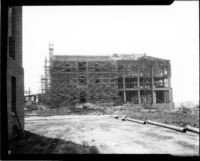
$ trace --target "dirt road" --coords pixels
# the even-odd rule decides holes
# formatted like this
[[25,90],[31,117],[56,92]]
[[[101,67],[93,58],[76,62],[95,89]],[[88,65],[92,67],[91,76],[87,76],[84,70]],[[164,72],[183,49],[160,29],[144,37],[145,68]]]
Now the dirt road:
[[52,151],[52,153],[70,153],[70,149],[76,149],[76,153],[86,153],[82,149],[82,147],[90,147],[90,151],[92,150],[96,153],[107,153],[111,154],[116,153],[125,154],[129,153],[134,154],[144,154],[142,153],[151,154],[161,154],[184,155],[199,155],[199,135],[189,132],[183,133],[168,129],[151,125],[144,125],[132,122],[118,120],[110,117],[106,115],[80,115],[70,115],[66,116],[60,116],[38,117],[29,117],[25,118],[25,129],[43,136],[54,138],[58,138],[61,140],[57,142],[55,147]]

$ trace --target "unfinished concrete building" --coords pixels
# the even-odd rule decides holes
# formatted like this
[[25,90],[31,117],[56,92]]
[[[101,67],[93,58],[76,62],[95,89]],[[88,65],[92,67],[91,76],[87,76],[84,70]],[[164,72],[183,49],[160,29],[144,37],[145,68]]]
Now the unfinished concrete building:
[[22,65],[22,8],[21,6],[18,6],[14,7],[9,7],[8,10],[8,35],[7,42],[8,40],[7,63],[7,100],[8,122],[8,138],[9,140],[16,136],[17,132],[18,133],[17,129],[23,129],[24,127],[24,103],[23,99],[24,93],[24,71]]
[[114,54],[111,56],[91,56],[69,55],[53,55],[54,50],[52,44],[49,45],[49,63],[45,59],[45,76],[43,79],[43,92],[45,96],[44,100],[54,106],[63,106],[77,102],[92,102],[96,103],[107,102],[130,102],[134,104],[147,107],[172,108],[174,107],[172,96],[171,79],[171,73],[170,62],[171,61],[152,57],[141,54]]

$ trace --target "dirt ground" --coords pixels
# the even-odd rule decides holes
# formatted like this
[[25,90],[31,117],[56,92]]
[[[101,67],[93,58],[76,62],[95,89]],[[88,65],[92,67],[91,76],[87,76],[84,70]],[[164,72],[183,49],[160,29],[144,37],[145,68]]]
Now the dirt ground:
[[16,153],[51,153],[56,154],[81,153],[120,154],[166,154],[190,156],[199,155],[199,135],[190,132],[184,133],[152,125],[145,125],[127,121],[123,121],[112,118],[108,115],[64,115],[60,116],[48,116],[44,117],[40,116],[25,117],[25,129],[29,133],[28,141],[21,141],[17,148]]

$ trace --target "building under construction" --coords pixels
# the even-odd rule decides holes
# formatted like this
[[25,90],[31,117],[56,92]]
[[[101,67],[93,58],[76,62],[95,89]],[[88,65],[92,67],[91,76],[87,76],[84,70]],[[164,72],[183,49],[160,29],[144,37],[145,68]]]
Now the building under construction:
[[64,106],[78,102],[90,102],[94,103],[111,102],[130,102],[137,105],[141,105],[147,107],[173,108],[174,107],[172,95],[171,80],[171,69],[170,60],[163,59],[147,56],[144,54],[114,54],[111,56],[91,56],[69,55],[54,55],[53,44],[49,44],[49,60],[45,59],[45,75],[42,79],[42,85],[43,101],[55,107]]

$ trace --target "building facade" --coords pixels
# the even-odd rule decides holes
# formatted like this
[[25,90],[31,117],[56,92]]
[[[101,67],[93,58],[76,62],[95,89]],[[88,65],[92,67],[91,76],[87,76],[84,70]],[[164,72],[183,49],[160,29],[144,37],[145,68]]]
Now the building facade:
[[9,7],[8,12],[8,38],[7,67],[7,100],[8,122],[8,138],[9,140],[16,136],[19,128],[24,128],[24,75],[24,71],[22,65],[22,7]]
[[50,44],[49,53],[49,64],[46,68],[45,75],[44,84],[47,102],[52,103],[56,106],[62,106],[77,102],[129,102],[137,105],[149,107],[154,107],[172,109],[174,108],[171,84],[171,68],[170,61],[141,54],[114,54],[111,56],[91,56],[69,55],[54,55],[53,46]]

